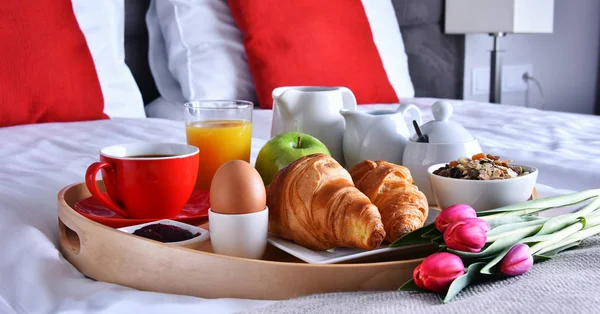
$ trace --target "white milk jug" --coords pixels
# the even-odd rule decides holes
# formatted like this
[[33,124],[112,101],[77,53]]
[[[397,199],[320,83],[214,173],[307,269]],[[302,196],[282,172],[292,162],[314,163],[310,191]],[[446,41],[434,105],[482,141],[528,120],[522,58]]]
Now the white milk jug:
[[343,140],[343,149],[346,166],[349,168],[364,160],[382,160],[401,165],[404,149],[410,135],[409,129],[406,124],[405,119],[405,115],[412,110],[412,116],[420,125],[421,121],[421,112],[415,105],[409,104],[401,104],[396,110],[390,109],[378,110],[356,111],[342,109],[341,113],[344,117],[346,121],[346,128]]
[[340,109],[356,110],[357,106],[354,94],[347,87],[291,86],[277,88],[272,91],[273,103],[273,119],[271,133],[271,137],[287,132],[300,132],[314,136],[326,145],[331,155],[335,159],[343,166],[345,166],[342,146],[345,123],[344,119],[340,113]]

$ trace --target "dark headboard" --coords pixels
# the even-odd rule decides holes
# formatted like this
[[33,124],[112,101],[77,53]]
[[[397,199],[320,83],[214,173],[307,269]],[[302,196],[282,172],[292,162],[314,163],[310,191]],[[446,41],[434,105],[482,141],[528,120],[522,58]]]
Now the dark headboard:
[[[417,97],[451,98],[456,99],[462,98],[464,51],[464,36],[443,34],[443,0],[392,0],[394,5],[408,56],[410,74],[414,85]],[[142,93],[145,103],[149,103],[159,96],[148,65],[148,36],[145,21],[145,14],[148,8],[150,0],[125,0],[126,23],[125,40],[126,62],[130,68]]]
[[444,0],[393,0],[397,18],[400,26],[408,58],[410,75],[416,92],[416,97],[428,97],[458,99],[462,99],[464,64],[464,35],[447,35],[443,33]]
[[125,0],[125,61],[131,70],[136,81],[142,93],[145,105],[160,96],[150,70],[148,60],[148,34],[145,20],[145,16],[151,0]]

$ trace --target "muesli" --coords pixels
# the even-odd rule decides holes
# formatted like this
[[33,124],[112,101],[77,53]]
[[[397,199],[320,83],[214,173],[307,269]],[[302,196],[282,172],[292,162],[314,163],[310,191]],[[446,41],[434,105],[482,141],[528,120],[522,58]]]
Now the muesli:
[[498,156],[494,156],[490,154],[479,153],[470,158],[466,157],[461,157],[434,171],[433,174],[451,178],[470,180],[500,180],[513,178],[529,174],[525,169],[517,165],[509,165],[513,160],[503,160]]

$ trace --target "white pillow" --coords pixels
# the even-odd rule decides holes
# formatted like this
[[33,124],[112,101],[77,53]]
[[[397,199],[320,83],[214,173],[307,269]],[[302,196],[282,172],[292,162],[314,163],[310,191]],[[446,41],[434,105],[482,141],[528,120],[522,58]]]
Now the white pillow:
[[[244,99],[256,102],[254,87],[243,44],[243,36],[232,17],[226,0],[207,0],[203,1],[187,0],[152,0],[147,16],[147,24],[150,35],[149,58],[151,69],[159,91],[166,101],[161,101],[162,105],[170,102],[179,104],[186,101],[206,99]],[[391,84],[399,98],[414,98],[414,89],[408,70],[408,62],[400,30],[391,0],[362,0],[364,8],[372,30],[374,41]],[[164,116],[165,110],[156,110],[157,103],[149,107],[149,116],[162,112],[159,116]]]
[[408,62],[408,58],[406,54],[402,36],[393,5],[391,0],[361,0],[372,31],[374,42],[377,48],[389,81],[396,93],[399,99],[408,98],[413,98],[415,94],[414,87],[409,73]]
[[[256,101],[252,77],[248,66],[243,44],[243,37],[231,14],[226,0],[162,0],[158,1],[152,0],[147,16],[148,29],[154,40],[149,43],[149,61],[159,92],[167,101],[176,102],[206,99],[240,99]],[[174,82],[168,77],[167,72],[174,78]]]
[[[179,83],[175,79],[169,70],[167,63],[168,57],[164,41],[156,13],[156,9],[154,4],[154,0],[152,0],[146,15],[146,24],[148,29],[149,43],[149,66],[151,71],[157,88],[160,94],[163,98],[158,106],[162,107],[165,104],[170,102],[174,105],[181,105],[186,102],[181,92]],[[148,111],[156,107],[156,100],[146,106],[147,115],[151,117],[157,117],[153,115]],[[183,117],[183,106],[181,112]]]
[[95,65],[101,88],[104,101],[104,113],[112,118],[119,117],[144,118],[145,114],[143,100],[138,87],[129,69],[124,60],[124,0],[104,0],[100,1],[78,0],[72,0],[73,9],[80,28],[84,35]]

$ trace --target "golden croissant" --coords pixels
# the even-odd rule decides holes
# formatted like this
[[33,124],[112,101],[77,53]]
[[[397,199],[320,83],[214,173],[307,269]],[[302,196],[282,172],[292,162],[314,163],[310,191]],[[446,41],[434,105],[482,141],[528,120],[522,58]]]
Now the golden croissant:
[[267,205],[269,209],[269,231],[283,238],[288,239],[304,247],[316,250],[325,250],[337,247],[351,247],[369,250],[377,247],[385,237],[385,233],[380,214],[378,210],[365,195],[356,188],[349,173],[333,158],[323,154],[314,154],[300,158],[278,172],[271,183],[267,188]]
[[413,231],[423,226],[428,214],[428,204],[425,195],[414,185],[410,172],[406,167],[401,166],[385,161],[376,161],[366,160],[357,164],[349,171],[356,187],[368,197],[378,208],[382,218],[386,234],[386,241],[392,242]]

